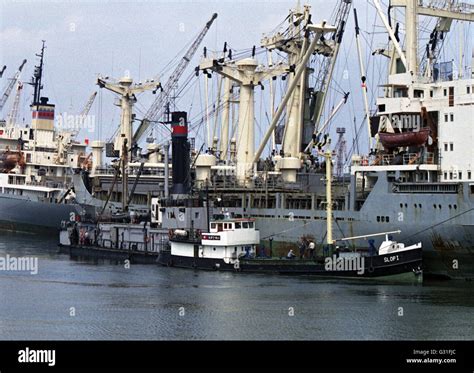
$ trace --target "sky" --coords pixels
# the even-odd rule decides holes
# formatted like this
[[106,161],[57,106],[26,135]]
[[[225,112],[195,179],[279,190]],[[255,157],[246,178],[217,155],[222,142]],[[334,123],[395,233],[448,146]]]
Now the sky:
[[[0,83],[0,87],[5,86],[6,78],[11,76],[25,57],[28,61],[21,78],[25,81],[29,80],[36,62],[34,55],[39,52],[42,40],[46,40],[44,94],[50,97],[50,101],[56,104],[58,113],[76,114],[81,111],[90,95],[99,88],[95,84],[97,74],[118,78],[129,73],[136,81],[156,77],[175,56],[196,36],[214,12],[219,14],[218,18],[207,35],[190,66],[186,76],[198,65],[204,45],[213,50],[220,50],[226,41],[234,49],[250,48],[254,45],[258,46],[263,33],[273,30],[287,15],[289,9],[295,7],[296,1],[276,0],[263,1],[259,0],[217,1],[202,0],[184,1],[162,1],[156,0],[128,1],[68,0],[42,1],[0,0],[0,65],[7,65],[7,69]],[[364,115],[361,96],[359,67],[354,41],[353,21],[351,13],[335,76],[338,88],[330,96],[328,107],[335,106],[341,97],[341,91],[350,91],[352,95],[350,102],[338,117],[338,126],[349,126],[348,137],[351,137],[354,118],[359,125]],[[363,46],[364,60],[369,71],[367,76],[374,79],[371,95],[377,92],[377,84],[382,84],[379,67],[384,63],[383,57],[373,58],[369,46],[364,42],[373,40],[372,49],[386,43],[386,37],[371,5],[366,0],[354,0],[359,12],[360,24],[364,34]],[[92,138],[112,136],[121,114],[114,104],[113,93],[102,91],[90,112],[96,116],[97,130],[84,136]],[[336,0],[314,1],[307,1],[312,7],[313,21],[318,22],[324,19],[330,19]],[[137,117],[144,113],[154,100],[150,92],[140,95],[137,107]],[[28,115],[29,96],[23,99],[23,116]]]

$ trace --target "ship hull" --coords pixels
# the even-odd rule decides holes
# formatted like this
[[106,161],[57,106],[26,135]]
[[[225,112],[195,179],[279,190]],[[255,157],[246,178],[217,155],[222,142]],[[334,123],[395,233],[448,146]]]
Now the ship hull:
[[100,259],[108,260],[122,263],[128,261],[132,264],[156,264],[158,257],[158,253],[152,253],[103,248],[104,247],[73,245],[69,246],[63,245],[59,245],[59,253],[68,254],[73,258]]
[[238,264],[227,263],[221,259],[188,257],[173,255],[168,251],[161,252],[158,259],[158,263],[164,266],[182,268],[203,270],[228,271],[243,273],[263,273],[290,276],[305,276],[367,279],[392,279],[423,280],[420,271],[422,264],[422,249],[417,249],[399,253],[370,257],[363,257],[364,263],[361,270],[339,270],[327,268],[325,263],[319,263],[311,260],[265,259],[241,259]]
[[78,215],[83,213],[83,208],[76,204],[58,204],[46,202],[34,201],[25,198],[21,198],[14,196],[10,196],[0,195],[0,229],[14,231],[19,231],[44,233],[48,233],[52,231],[56,232],[60,229],[62,221],[69,221]]

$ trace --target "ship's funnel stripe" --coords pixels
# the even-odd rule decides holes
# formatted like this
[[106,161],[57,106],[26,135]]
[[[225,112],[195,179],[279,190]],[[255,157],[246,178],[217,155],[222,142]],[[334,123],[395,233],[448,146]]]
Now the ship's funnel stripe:
[[47,119],[54,120],[54,111],[35,111],[33,112],[32,113],[32,118],[35,119]]

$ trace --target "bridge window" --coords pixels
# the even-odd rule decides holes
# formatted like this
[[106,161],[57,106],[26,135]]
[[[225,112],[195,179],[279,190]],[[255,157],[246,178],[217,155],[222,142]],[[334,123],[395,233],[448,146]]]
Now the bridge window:
[[471,180],[472,178],[472,172],[470,171],[468,171],[468,180]]
[[463,176],[463,173],[461,172],[459,172],[458,177],[459,175],[459,180],[462,180]]
[[250,228],[248,227],[248,223],[246,222],[241,223],[243,224],[243,228],[246,229]]
[[445,119],[446,124],[449,120],[449,118],[448,114],[445,114],[444,119],[445,117]]
[[444,145],[444,151],[447,152],[448,150],[448,145],[446,142]]
[[424,96],[424,91],[422,90],[414,90],[414,97],[417,98],[423,98]]
[[452,143],[450,143],[450,151],[454,151],[454,144]]
[[471,92],[471,87],[469,86],[467,86],[467,94],[470,94]]
[[450,121],[453,122],[454,122],[454,115],[452,112],[450,115]]
[[236,222],[235,225],[235,229],[241,229],[241,223],[240,222]]
[[254,227],[254,222],[250,222],[248,223],[249,227],[249,228],[253,229]]

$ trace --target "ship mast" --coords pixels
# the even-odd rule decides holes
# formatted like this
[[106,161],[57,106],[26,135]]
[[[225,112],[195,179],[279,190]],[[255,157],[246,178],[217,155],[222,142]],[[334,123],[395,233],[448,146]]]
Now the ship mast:
[[418,50],[418,25],[417,6],[418,8],[417,0],[405,0],[405,23],[406,35],[405,44],[407,64],[408,71],[415,77],[418,75],[418,56],[417,58]]
[[240,97],[238,127],[237,156],[237,179],[242,183],[247,183],[252,175],[250,171],[253,169],[253,158],[255,146],[254,138],[255,134],[254,107],[255,107],[254,90],[256,85],[261,85],[264,81],[284,74],[288,72],[288,66],[281,64],[270,68],[260,69],[257,61],[254,57],[242,59],[236,62],[232,61],[228,61],[222,62],[212,58],[204,60],[198,68],[203,71],[206,76],[209,71],[213,71],[229,79],[240,88]]
[[372,147],[371,125],[370,116],[370,111],[369,107],[367,89],[368,91],[367,84],[366,72],[365,70],[362,53],[360,39],[360,30],[358,20],[357,11],[354,7],[355,32],[357,49],[359,61],[359,65],[361,78],[364,107],[366,114],[367,125],[368,133],[367,132],[368,138],[368,149],[370,154]]
[[379,0],[372,0],[382,21],[399,56],[406,68],[407,73],[409,73],[414,77],[418,76],[419,71],[418,60],[418,15],[438,18],[446,20],[456,20],[474,22],[474,14],[472,5],[460,2],[456,2],[455,7],[452,1],[447,1],[442,5],[435,5],[418,0],[392,0],[391,7],[405,7],[405,27],[406,31],[405,46],[405,53],[402,49],[391,26],[383,14]]
[[33,86],[34,88],[33,103],[31,104],[36,105],[40,103],[41,93],[42,87],[43,89],[42,82],[44,60],[45,40],[42,40],[42,46],[40,54],[36,54],[36,56],[40,58],[40,62],[38,66],[35,66],[34,75],[31,82],[29,84]]
[[126,77],[121,78],[118,83],[107,82],[107,78],[98,77],[97,82],[100,88],[104,88],[117,94],[120,98],[120,104],[122,112],[120,130],[115,142],[115,150],[119,150],[121,161],[122,187],[122,207],[124,212],[128,212],[128,164],[132,159],[132,155],[130,150],[133,145],[133,132],[133,107],[137,100],[135,95],[147,91],[152,90],[156,91],[160,87],[160,83],[153,80],[143,84],[133,84],[133,79]]
[[330,246],[334,244],[333,238],[332,221],[332,152],[330,148],[330,138],[328,141],[326,152],[325,150],[324,155],[326,162],[326,204],[327,204],[326,208],[327,230],[327,238],[326,243]]

